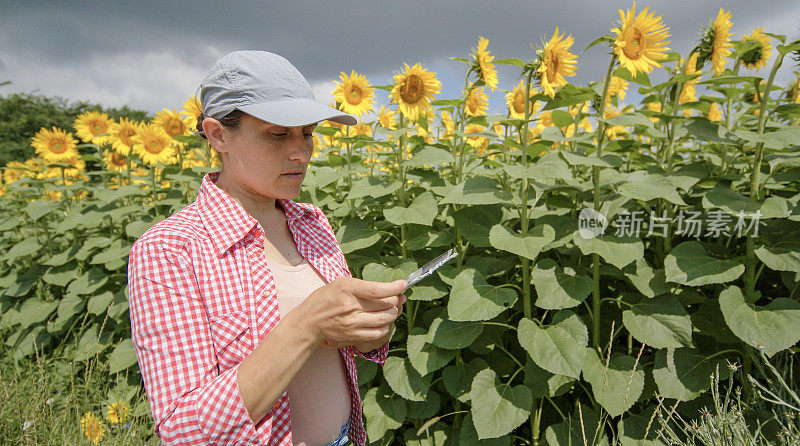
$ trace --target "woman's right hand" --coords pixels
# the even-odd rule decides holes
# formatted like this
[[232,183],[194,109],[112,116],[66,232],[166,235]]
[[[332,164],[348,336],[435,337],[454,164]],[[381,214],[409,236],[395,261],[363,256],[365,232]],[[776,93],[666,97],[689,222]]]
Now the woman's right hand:
[[312,292],[296,309],[302,313],[301,320],[307,330],[315,337],[317,345],[331,344],[341,346],[372,342],[385,337],[391,332],[394,322],[399,315],[399,308],[406,298],[402,293],[407,287],[406,281],[401,279],[393,282],[375,282],[342,276]]

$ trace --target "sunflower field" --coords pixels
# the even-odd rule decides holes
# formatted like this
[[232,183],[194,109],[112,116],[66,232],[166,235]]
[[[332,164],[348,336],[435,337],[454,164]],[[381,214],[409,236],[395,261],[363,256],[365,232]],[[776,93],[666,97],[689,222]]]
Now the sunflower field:
[[[352,127],[326,122],[318,126],[315,151],[298,201],[314,203],[327,214],[355,277],[380,282],[402,278],[453,246],[459,257],[407,291],[406,313],[398,318],[385,367],[357,359],[369,442],[426,445],[474,444],[623,445],[712,444],[795,444],[800,431],[798,342],[800,338],[800,76],[795,72],[789,85],[777,85],[776,74],[800,62],[800,41],[756,29],[737,40],[731,32],[732,14],[722,9],[710,20],[695,47],[670,53],[668,28],[657,13],[633,7],[585,50],[608,52],[608,69],[585,87],[567,82],[577,69],[573,37],[558,29],[527,59],[496,59],[483,36],[467,58],[452,58],[465,67],[462,97],[440,98],[441,82],[421,64],[404,65],[390,85],[374,86],[361,73],[341,73],[331,105],[366,120]],[[19,360],[65,347],[74,362],[100,361],[110,374],[139,379],[127,312],[126,265],[130,246],[147,228],[193,202],[204,173],[220,169],[218,157],[194,131],[201,106],[193,96],[180,112],[166,109],[149,122],[113,121],[98,113],[83,114],[75,123],[77,137],[59,128],[43,129],[31,140],[39,157],[4,167],[0,214],[0,324],[8,354]],[[488,95],[505,94],[507,109],[502,115],[488,115]],[[519,73],[519,82],[505,90],[498,83],[497,66]],[[375,111],[376,94],[387,94],[389,105]],[[635,87],[642,100],[636,105],[624,101]]]

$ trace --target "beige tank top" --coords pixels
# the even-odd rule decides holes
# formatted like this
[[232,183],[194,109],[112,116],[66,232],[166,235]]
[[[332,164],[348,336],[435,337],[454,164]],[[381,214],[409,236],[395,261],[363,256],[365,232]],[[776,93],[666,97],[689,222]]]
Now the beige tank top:
[[[319,348],[309,358],[290,383],[287,390],[289,399],[293,444],[309,446],[324,445],[335,440],[350,414],[350,394],[345,363],[339,351]],[[267,264],[274,276],[280,312],[283,317],[303,301],[315,290],[325,284],[324,280],[305,258],[301,264],[294,266],[281,264],[267,259]]]

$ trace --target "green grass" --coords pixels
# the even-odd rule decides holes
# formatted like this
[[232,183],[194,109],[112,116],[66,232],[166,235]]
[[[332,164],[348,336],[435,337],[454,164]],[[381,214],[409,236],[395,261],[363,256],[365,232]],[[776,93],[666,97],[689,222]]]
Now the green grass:
[[[144,390],[138,383],[138,376],[109,378],[107,364],[98,363],[93,359],[87,362],[70,361],[61,354],[50,354],[46,357],[31,358],[18,362],[11,358],[11,352],[4,345],[0,350],[0,438],[4,444],[34,444],[38,445],[93,444],[81,433],[80,418],[87,412],[91,412],[103,422],[106,433],[98,444],[109,445],[122,445],[161,444],[153,433],[153,422]],[[107,404],[118,399],[126,401],[130,408],[130,415],[124,423],[112,424],[106,418]]]
[[[4,444],[33,444],[37,445],[92,444],[81,432],[80,419],[88,411],[103,420],[106,432],[99,445],[158,445],[161,441],[153,434],[153,422],[146,396],[138,375],[109,377],[107,365],[94,359],[86,362],[70,361],[62,351],[17,361],[12,358],[12,351],[0,346],[0,437]],[[800,438],[800,380],[798,376],[800,361],[797,354],[792,350],[778,354],[770,360],[763,356],[752,355],[750,374],[745,375],[740,367],[734,373],[734,379],[721,381],[718,374],[713,377],[711,393],[701,406],[689,411],[675,410],[674,400],[661,400],[653,420],[651,435],[658,437],[660,444],[717,446],[764,445],[796,445]],[[130,415],[124,423],[113,424],[106,419],[107,404],[122,399],[130,406]],[[749,385],[753,386],[745,390],[759,397],[746,401],[743,389]]]

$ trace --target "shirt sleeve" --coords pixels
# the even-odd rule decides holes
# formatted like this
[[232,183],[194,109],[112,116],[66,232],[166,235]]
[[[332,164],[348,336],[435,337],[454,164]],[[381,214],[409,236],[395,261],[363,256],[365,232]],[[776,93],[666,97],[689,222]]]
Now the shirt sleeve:
[[258,444],[255,426],[250,418],[239,391],[237,378],[238,364],[220,374],[214,354],[207,317],[190,263],[178,253],[179,249],[160,243],[135,243],[129,257],[128,278],[132,340],[155,423],[155,432],[165,444]]

